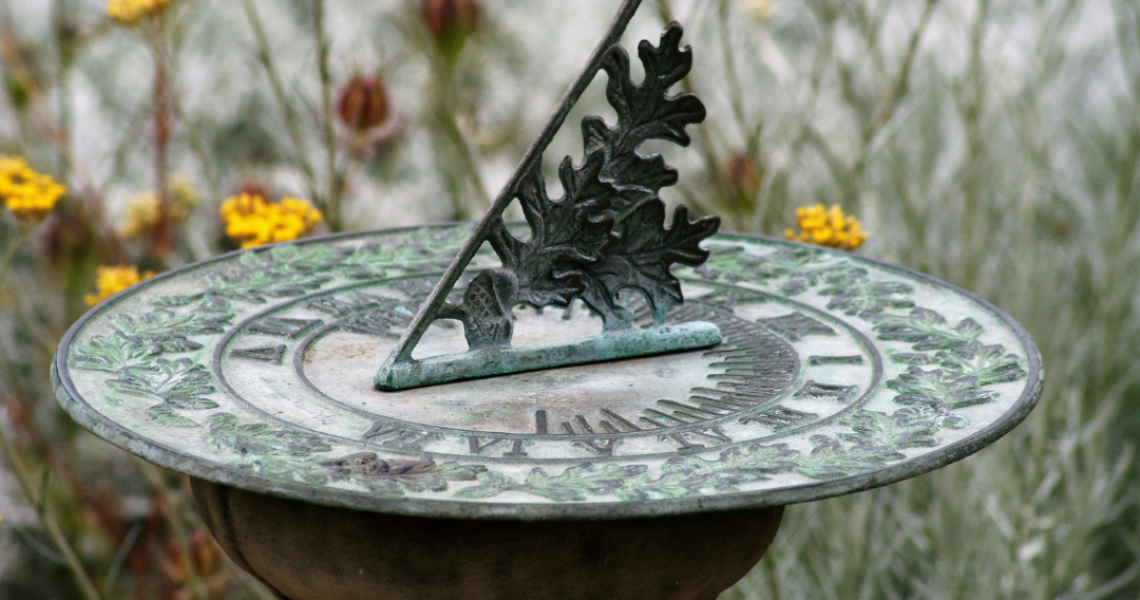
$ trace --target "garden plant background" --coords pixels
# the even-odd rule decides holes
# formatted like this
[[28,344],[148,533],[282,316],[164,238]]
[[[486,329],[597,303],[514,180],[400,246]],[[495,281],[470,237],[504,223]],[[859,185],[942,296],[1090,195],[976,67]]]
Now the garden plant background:
[[[682,20],[697,63],[684,88],[699,92],[710,111],[688,150],[661,148],[683,175],[665,200],[724,216],[725,228],[780,236],[797,225],[797,208],[822,204],[854,214],[871,237],[855,252],[931,273],[990,299],[1023,323],[1043,353],[1047,377],[1041,404],[1025,423],[992,447],[949,468],[887,488],[790,509],[773,550],[749,576],[721,599],[866,598],[1133,598],[1140,594],[1140,481],[1134,446],[1140,422],[1140,260],[1140,5],[1130,0],[647,0],[624,41],[656,40],[665,21]],[[80,430],[59,410],[49,384],[48,363],[62,333],[94,301],[148,275],[243,246],[326,232],[477,218],[507,176],[604,30],[618,0],[111,0],[0,0],[0,354],[0,599],[271,599],[267,591],[228,563],[201,528],[184,478],[143,463]],[[576,127],[567,127],[544,157],[551,173],[566,154],[578,155]],[[608,116],[603,73],[568,123],[588,114]]]

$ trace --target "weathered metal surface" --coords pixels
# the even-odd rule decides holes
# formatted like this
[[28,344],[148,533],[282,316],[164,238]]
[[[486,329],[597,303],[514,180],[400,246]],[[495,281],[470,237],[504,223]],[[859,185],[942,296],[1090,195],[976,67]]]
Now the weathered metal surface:
[[[377,375],[376,387],[381,390],[391,391],[476,378],[569,366],[710,347],[723,342],[718,326],[707,322],[687,322],[673,325],[654,326],[647,329],[629,329],[610,332],[604,331],[598,335],[566,341],[553,330],[548,337],[560,337],[564,340],[553,344],[534,343],[520,348],[491,348],[459,354],[449,354],[398,363]],[[547,330],[566,325],[550,319],[538,322]]]
[[[707,321],[718,324],[725,341],[711,349],[525,373],[395,392],[373,390],[374,366],[393,346],[470,232],[470,225],[446,225],[338,236],[231,254],[159,276],[108,300],[75,324],[59,348],[55,377],[58,398],[71,415],[99,436],[159,464],[212,482],[324,504],[406,515],[502,519],[607,519],[804,502],[891,483],[956,461],[998,438],[1028,414],[1039,395],[1042,376],[1039,355],[1020,327],[1000,311],[972,295],[921,274],[825,249],[740,235],[717,235],[704,242],[712,257],[701,268],[678,271],[688,302],[669,314],[670,322]],[[602,332],[602,321],[578,304],[568,312],[518,309],[514,332],[521,345],[560,334],[565,341]],[[463,331],[439,321],[424,335],[417,358],[464,350]],[[474,270],[497,262],[490,252],[475,257]],[[636,322],[651,325],[649,307],[642,306]]]
[[[669,94],[669,89],[687,76],[692,66],[692,50],[680,46],[682,27],[674,22],[667,27],[658,46],[642,40],[638,52],[645,75],[640,85],[631,80],[630,57],[617,41],[640,1],[627,0],[598,49],[539,137],[409,325],[376,376],[378,389],[401,389],[441,381],[416,378],[429,373],[447,373],[446,381],[519,371],[524,363],[491,359],[515,357],[515,353],[486,354],[484,350],[510,348],[514,331],[514,308],[521,304],[536,308],[568,305],[577,298],[602,318],[606,332],[629,330],[634,318],[621,296],[642,293],[657,326],[664,325],[667,311],[683,302],[682,286],[669,271],[673,263],[697,267],[709,256],[699,243],[719,229],[719,217],[711,216],[689,222],[686,206],[676,208],[670,225],[660,190],[677,182],[678,174],[660,155],[642,156],[638,147],[650,140],[666,140],[686,147],[690,141],[685,126],[703,121],[707,112],[699,99],[690,93]],[[539,158],[588,83],[604,68],[608,76],[607,97],[618,117],[612,128],[596,115],[582,119],[584,154],[579,165],[567,156],[558,171],[564,197],[550,198]],[[429,325],[440,318],[462,321],[470,352],[450,358],[431,369],[414,362],[413,353]],[[460,302],[445,301],[477,249],[487,241],[501,260],[501,266],[481,272],[467,286]],[[602,336],[590,343],[551,351],[574,354],[578,364],[616,358],[612,352],[593,352],[608,347],[614,338]],[[622,355],[654,353],[677,348],[676,340],[641,334],[641,344],[627,345]],[[502,210],[513,200],[518,200],[530,228],[520,239],[502,221]],[[532,369],[554,364],[540,359]]]

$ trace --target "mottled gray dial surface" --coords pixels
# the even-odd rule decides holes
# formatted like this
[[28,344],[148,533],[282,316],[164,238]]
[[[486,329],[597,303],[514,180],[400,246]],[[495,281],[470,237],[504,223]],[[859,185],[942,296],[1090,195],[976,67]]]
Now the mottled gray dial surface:
[[[389,392],[373,390],[372,377],[470,230],[466,225],[443,225],[336,236],[226,255],[160,276],[116,296],[77,322],[60,346],[55,373],[57,396],[74,418],[98,435],[155,463],[210,481],[326,504],[395,513],[478,518],[597,518],[803,502],[882,485],[944,466],[991,443],[1023,419],[1040,395],[1040,357],[1020,327],[1001,311],[973,296],[927,276],[838,252],[749,236],[720,234],[705,243],[712,257],[699,269],[678,269],[687,303],[669,313],[671,322],[710,321],[720,326],[725,342],[712,348]],[[568,340],[601,333],[601,321],[578,303],[566,310],[516,308],[515,346]],[[462,327],[435,323],[415,351],[417,358],[465,350]],[[468,270],[465,281],[496,261],[483,252]]]

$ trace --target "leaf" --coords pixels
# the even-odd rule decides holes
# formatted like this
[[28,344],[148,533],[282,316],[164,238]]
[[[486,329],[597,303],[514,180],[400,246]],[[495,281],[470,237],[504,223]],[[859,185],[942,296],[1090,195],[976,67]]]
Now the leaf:
[[859,444],[846,448],[838,441],[823,435],[814,435],[811,439],[815,446],[810,454],[801,457],[796,471],[804,476],[815,479],[831,479],[853,475],[881,468],[884,464],[905,458],[904,454],[888,446],[874,446]]
[[913,349],[921,351],[932,350],[948,350],[968,344],[981,335],[984,329],[972,319],[964,319],[954,328],[949,327],[944,317],[935,311],[917,306],[907,316],[895,315],[876,316],[874,329],[878,334],[879,339],[891,341],[903,341],[913,344]]
[[1026,376],[1027,372],[1022,367],[1022,360],[1014,354],[1006,354],[1003,345],[984,345],[975,340],[966,345],[938,352],[935,357],[947,371],[963,376],[975,377],[981,386],[1016,381]]
[[600,119],[589,119],[582,124],[588,152],[595,148],[605,148],[607,156],[603,179],[621,189],[634,190],[648,196],[656,195],[661,188],[675,184],[678,177],[676,171],[666,165],[659,155],[644,157],[635,150],[648,139],[664,139],[686,147],[691,140],[685,130],[686,125],[702,122],[706,116],[705,107],[696,96],[686,93],[669,96],[668,89],[688,75],[692,65],[692,53],[688,47],[682,50],[679,45],[684,30],[674,22],[665,31],[657,48],[647,41],[641,42],[637,51],[645,72],[643,83],[637,86],[630,78],[630,58],[624,49],[616,46],[607,53],[602,65],[608,75],[607,98],[618,114],[618,124],[609,130]]
[[143,359],[153,354],[153,345],[139,344],[120,334],[108,336],[94,336],[89,343],[78,347],[75,362],[76,366],[81,369],[102,371],[118,373],[125,367],[135,365]]
[[672,226],[664,230],[665,204],[657,197],[643,202],[618,225],[619,236],[606,246],[599,260],[583,267],[588,276],[587,291],[583,298],[593,309],[605,318],[607,328],[628,327],[632,319],[627,310],[616,303],[617,295],[625,288],[632,287],[641,291],[645,296],[656,322],[663,325],[668,309],[684,302],[679,281],[670,272],[670,266],[675,263],[697,266],[707,259],[709,252],[700,248],[700,242],[717,231],[720,223],[718,217],[708,217],[692,222],[688,221],[686,206],[680,206],[675,210]]
[[151,407],[147,409],[146,414],[148,417],[166,426],[180,428],[189,428],[198,427],[198,423],[190,419],[177,414],[174,409],[170,404],[163,403]]
[[939,442],[937,436],[939,425],[932,419],[915,419],[913,413],[898,411],[891,415],[876,411],[860,410],[854,414],[840,419],[839,424],[853,428],[853,432],[838,435],[840,439],[860,445],[871,447],[889,447],[900,449],[937,446]]
[[172,408],[186,409],[190,410],[217,408],[217,403],[207,397],[217,390],[209,382],[211,378],[209,372],[201,365],[195,364],[189,359],[184,358],[175,361],[159,358],[151,364],[126,367],[122,369],[120,378],[107,381],[111,387],[123,393],[160,398]]
[[326,452],[332,449],[320,436],[303,431],[284,428],[275,430],[267,424],[259,423],[240,425],[236,416],[230,413],[218,413],[210,416],[209,422],[211,427],[206,440],[208,445],[217,450],[235,452],[244,456],[249,455],[264,457],[280,456],[305,457],[313,453]]
[[907,308],[914,307],[914,302],[907,297],[915,291],[912,287],[901,282],[885,281],[876,281],[868,278],[865,271],[861,269],[850,269],[827,278],[828,287],[819,291],[820,295],[833,297],[826,307],[831,310],[842,310],[848,315],[860,315],[866,317],[877,314],[888,308]]
[[926,371],[916,366],[910,366],[907,372],[887,382],[887,387],[901,393],[893,401],[905,405],[924,405],[937,409],[956,409],[990,402],[998,396],[997,392],[980,389],[977,378],[972,376],[962,376],[939,369]]
[[519,190],[520,203],[531,229],[531,239],[523,243],[513,237],[499,220],[492,235],[492,243],[506,267],[513,270],[518,279],[519,297],[509,304],[524,302],[539,307],[554,304],[564,306],[583,290],[581,267],[596,260],[601,250],[609,241],[613,223],[612,216],[607,210],[614,193],[613,188],[597,179],[604,160],[600,154],[594,154],[580,167],[574,167],[569,157],[563,161],[558,173],[566,194],[559,200],[550,200],[541,171],[537,170],[526,179]]

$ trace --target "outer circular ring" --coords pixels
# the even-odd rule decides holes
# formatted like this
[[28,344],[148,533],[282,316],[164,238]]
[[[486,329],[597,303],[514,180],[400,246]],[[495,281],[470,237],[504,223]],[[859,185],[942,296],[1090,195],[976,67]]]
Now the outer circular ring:
[[[428,517],[528,521],[563,520],[601,520],[778,506],[814,501],[879,487],[930,472],[973,454],[1008,433],[1032,411],[1042,392],[1043,374],[1040,354],[1021,325],[989,302],[965,290],[907,268],[863,258],[855,260],[923,282],[972,301],[998,318],[1016,335],[1027,355],[1027,376],[1022,393],[999,418],[969,436],[920,457],[856,475],[776,489],[720,494],[713,496],[629,502],[543,503],[500,504],[485,502],[381,497],[364,492],[325,489],[295,482],[287,483],[187,456],[159,442],[144,437],[108,419],[86,402],[76,389],[65,362],[74,339],[90,320],[138,291],[138,286],[117,294],[79,319],[64,336],[52,365],[51,377],[58,401],[72,418],[102,439],[158,465],[197,478],[265,494],[326,505],[382,513]],[[216,257],[156,276],[147,284],[187,275],[233,257],[237,252]],[[376,234],[415,230],[420,226],[368,232],[341,234],[299,241],[297,245],[342,241]],[[715,241],[760,241],[766,244],[792,247],[790,242],[756,235],[731,233],[716,235]]]

